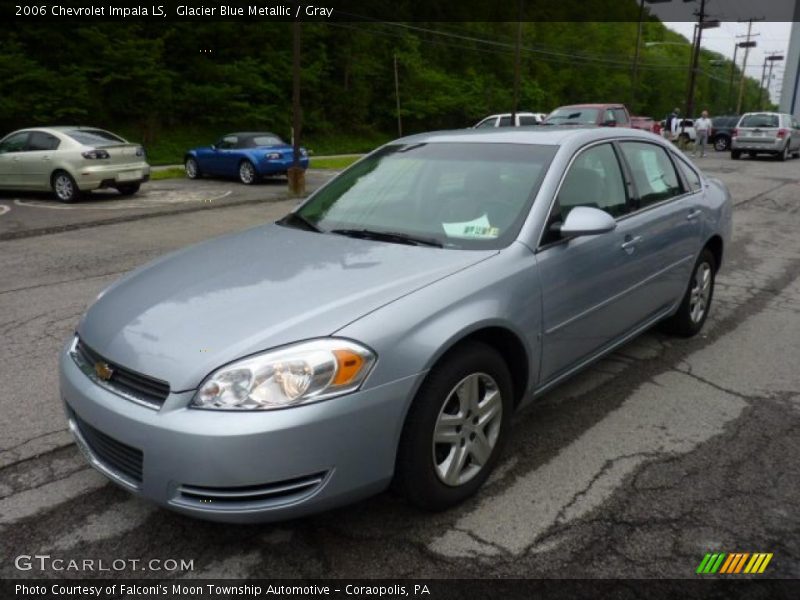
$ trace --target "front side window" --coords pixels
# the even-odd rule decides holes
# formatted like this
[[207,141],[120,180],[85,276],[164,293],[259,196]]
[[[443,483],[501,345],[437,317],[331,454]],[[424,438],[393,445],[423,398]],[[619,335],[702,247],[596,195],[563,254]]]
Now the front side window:
[[238,136],[229,135],[221,138],[216,144],[217,148],[222,149],[228,149],[235,148],[238,142]]
[[538,122],[535,116],[519,116],[519,122],[520,126],[525,126],[536,125]]
[[448,143],[420,143],[388,146],[352,166],[311,197],[308,202],[298,209],[297,214],[324,232],[344,235],[369,232],[392,233],[432,240],[446,248],[461,249],[496,249],[510,244],[519,232],[544,175],[556,151],[556,147],[524,144]]
[[620,165],[615,152],[611,144],[607,143],[589,148],[580,154],[572,164],[562,183],[557,199],[558,213],[556,220],[564,220],[572,208],[583,206],[604,210],[616,218],[627,212],[627,195]]
[[639,208],[643,208],[681,194],[682,190],[674,167],[665,149],[655,144],[640,142],[622,142],[622,151],[629,166],[638,194]]
[[624,109],[620,108],[614,108],[613,111],[615,119],[618,124],[627,123],[628,119],[627,115]]
[[512,126],[512,121],[510,116],[504,116],[499,119],[499,127],[508,127]]
[[19,152],[24,151],[28,141],[29,133],[27,132],[23,132],[14,134],[8,137],[0,143],[0,153]]

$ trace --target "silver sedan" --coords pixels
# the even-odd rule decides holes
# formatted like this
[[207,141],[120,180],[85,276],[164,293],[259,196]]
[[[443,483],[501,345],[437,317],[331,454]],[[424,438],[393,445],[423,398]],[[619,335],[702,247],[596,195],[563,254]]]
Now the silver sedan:
[[61,202],[74,202],[85,192],[98,189],[114,188],[124,195],[132,195],[139,191],[141,183],[149,179],[150,169],[142,146],[128,142],[115,134],[101,129],[82,127],[49,127],[25,129],[13,132],[0,140],[0,189],[22,191],[52,191]]
[[730,245],[732,204],[724,184],[701,173],[684,155],[656,135],[631,129],[553,127],[534,130],[473,130],[416,135],[387,144],[347,169],[281,220],[184,249],[129,274],[102,293],[85,314],[60,357],[61,388],[70,427],[90,463],[122,487],[172,509],[203,518],[239,522],[290,518],[354,501],[387,488],[390,483],[415,505],[439,511],[475,494],[497,463],[515,411],[600,357],[656,324],[682,337],[699,333],[710,311],[716,274]]

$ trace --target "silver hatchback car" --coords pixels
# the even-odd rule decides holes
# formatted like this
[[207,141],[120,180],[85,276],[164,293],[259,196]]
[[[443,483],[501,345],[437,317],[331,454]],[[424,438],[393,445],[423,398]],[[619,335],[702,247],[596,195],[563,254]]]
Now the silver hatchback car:
[[585,366],[659,322],[682,337],[698,333],[708,316],[716,275],[731,237],[731,200],[724,185],[704,175],[668,143],[651,134],[629,129],[553,129],[442,132],[403,138],[378,149],[336,177],[283,219],[186,248],[138,269],[106,289],[84,315],[60,357],[60,380],[69,426],[90,463],[121,486],[169,508],[206,519],[235,522],[283,519],[331,508],[394,487],[420,508],[445,509],[474,494],[496,466],[515,411]]
[[115,134],[98,128],[59,126],[60,127],[31,128],[12,132],[0,141],[0,189],[22,191],[52,191],[59,200],[67,203],[76,201],[82,193],[97,189],[114,188],[124,195],[131,195],[137,193],[141,184],[149,179],[150,167],[146,161],[144,149],[141,145],[128,142]]

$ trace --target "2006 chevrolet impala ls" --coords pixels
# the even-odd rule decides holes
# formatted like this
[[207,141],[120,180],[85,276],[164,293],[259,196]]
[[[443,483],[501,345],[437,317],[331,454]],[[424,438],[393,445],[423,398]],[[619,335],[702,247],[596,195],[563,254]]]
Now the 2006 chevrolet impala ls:
[[132,272],[103,292],[85,314],[60,358],[62,394],[72,433],[91,464],[119,485],[167,507],[202,518],[235,522],[281,519],[319,511],[376,493],[392,484],[414,504],[431,509],[449,508],[477,491],[497,463],[514,411],[567,377],[658,322],[681,337],[698,333],[708,316],[716,274],[730,241],[732,208],[729,193],[719,181],[704,176],[679,151],[650,133],[627,129],[556,127],[533,130],[443,132],[403,138],[375,151],[325,185],[283,220],[188,247]]

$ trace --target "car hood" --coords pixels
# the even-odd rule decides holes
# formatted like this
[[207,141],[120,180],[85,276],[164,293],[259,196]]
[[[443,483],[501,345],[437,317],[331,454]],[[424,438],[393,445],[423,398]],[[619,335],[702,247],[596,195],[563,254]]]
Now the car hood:
[[102,293],[81,320],[77,332],[84,342],[107,360],[143,374],[167,381],[174,392],[195,389],[211,371],[237,358],[296,341],[329,335],[377,308],[493,255],[497,251],[461,251],[386,243],[311,232],[271,224],[215,239],[175,252],[129,274]]

